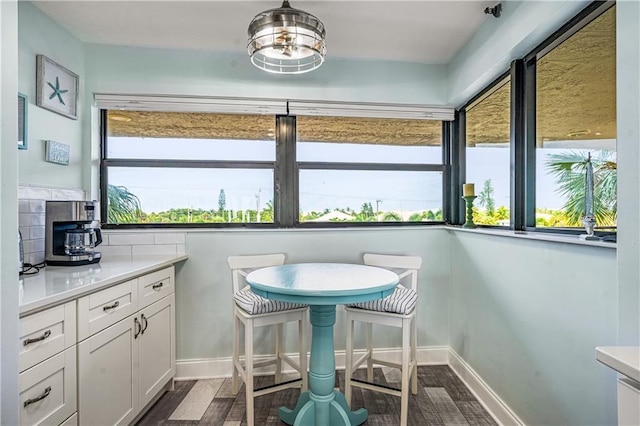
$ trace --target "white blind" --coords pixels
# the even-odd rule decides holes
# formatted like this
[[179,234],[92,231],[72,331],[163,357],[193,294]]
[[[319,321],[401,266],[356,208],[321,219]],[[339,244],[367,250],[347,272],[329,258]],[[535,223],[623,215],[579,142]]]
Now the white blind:
[[104,94],[94,94],[95,105],[102,109],[179,112],[201,112],[247,114],[293,115],[380,118],[420,119],[450,121],[454,120],[454,108],[423,105],[386,104],[378,103],[349,103],[325,101],[307,101],[263,99],[183,96]]
[[287,113],[286,100],[238,98],[176,96],[97,94],[94,95],[96,106],[102,109],[135,110],[140,111],[192,112],[232,113],[237,114],[265,114],[274,115]]
[[371,118],[387,118],[420,119],[450,121],[454,121],[454,108],[421,105],[383,104],[360,103],[322,102],[300,101],[289,101],[289,114],[294,115],[321,116],[358,117]]

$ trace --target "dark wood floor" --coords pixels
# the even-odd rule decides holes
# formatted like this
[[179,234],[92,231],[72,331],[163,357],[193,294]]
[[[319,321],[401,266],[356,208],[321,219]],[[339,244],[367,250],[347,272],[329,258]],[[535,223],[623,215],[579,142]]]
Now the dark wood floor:
[[[200,396],[198,381],[179,381],[175,383],[175,390],[165,393],[137,424],[141,425],[200,425],[245,426],[246,422],[244,385],[236,397],[230,394],[230,379],[220,379],[209,396]],[[451,369],[447,366],[420,366],[418,370],[418,393],[409,397],[409,425],[421,426],[430,425],[496,425],[496,423]],[[352,409],[364,407],[369,411],[368,421],[363,425],[398,425],[400,416],[400,398],[376,392],[354,388]],[[290,389],[255,398],[255,426],[285,425],[278,419],[278,407],[283,406],[293,407],[300,392],[296,389]],[[399,388],[399,374],[396,369],[375,368],[375,381]],[[186,415],[176,416],[182,420],[170,420],[174,412],[187,413],[190,408],[200,405],[200,411],[195,407],[195,418],[184,419]],[[336,371],[336,386],[344,391],[344,371]],[[260,386],[273,383],[273,376],[261,376],[256,378]],[[357,375],[361,378],[365,379],[365,370],[358,370]],[[186,403],[180,405],[190,392],[191,394]]]

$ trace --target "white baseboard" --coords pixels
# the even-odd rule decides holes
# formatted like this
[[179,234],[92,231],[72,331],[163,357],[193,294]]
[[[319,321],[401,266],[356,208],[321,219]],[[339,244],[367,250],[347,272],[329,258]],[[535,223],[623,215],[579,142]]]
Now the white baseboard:
[[[230,377],[232,364],[231,357],[226,357],[222,358],[196,359],[177,360],[175,380],[184,380],[205,379]],[[431,346],[427,347],[418,348],[417,352],[419,365],[444,365],[448,364],[449,354],[449,348],[446,346]],[[390,348],[375,350],[376,357],[386,361],[401,362],[401,352],[399,348]],[[345,365],[345,350],[335,352],[336,369],[344,369]],[[256,374],[268,374],[272,370],[267,367],[262,369],[256,369]],[[268,356],[258,356],[254,358],[256,362],[268,358]],[[298,356],[294,354],[288,354],[293,360],[298,361]],[[354,351],[356,357],[365,352],[361,351]],[[284,373],[291,372],[294,370],[284,369]]]
[[495,420],[498,424],[508,426],[523,426],[525,424],[470,366],[467,362],[460,357],[453,349],[449,348],[449,361],[448,363],[451,368],[459,377],[471,391],[477,399]]
[[[504,402],[460,356],[448,346],[430,346],[417,348],[418,365],[449,365],[453,370],[467,386],[498,424],[503,425],[523,426],[524,424],[517,416]],[[176,365],[176,373],[175,380],[192,380],[230,377],[231,369],[231,357],[210,359],[195,359],[177,360]],[[400,361],[400,349],[396,348],[376,350],[376,357],[385,360],[396,362]],[[345,351],[335,351],[336,369],[344,369],[345,361]],[[267,368],[261,369],[256,369],[256,374],[270,374],[271,369]],[[257,356],[256,361],[264,360],[267,356]],[[297,356],[289,354],[291,358],[297,361]],[[356,351],[355,357],[364,352]],[[291,372],[291,370],[286,370],[282,372]]]

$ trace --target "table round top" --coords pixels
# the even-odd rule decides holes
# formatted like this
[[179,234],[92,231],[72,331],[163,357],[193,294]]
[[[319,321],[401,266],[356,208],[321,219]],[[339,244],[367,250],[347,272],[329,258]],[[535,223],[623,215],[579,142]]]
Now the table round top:
[[392,293],[399,281],[398,274],[386,269],[358,264],[326,263],[307,263],[303,264],[290,264],[259,269],[248,274],[246,280],[254,292],[264,297],[287,302],[321,305],[353,303],[368,301],[384,297]]

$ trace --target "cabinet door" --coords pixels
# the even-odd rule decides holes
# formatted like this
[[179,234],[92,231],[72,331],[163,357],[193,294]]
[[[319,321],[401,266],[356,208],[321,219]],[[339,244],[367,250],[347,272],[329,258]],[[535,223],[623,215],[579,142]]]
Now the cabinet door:
[[78,345],[79,385],[79,423],[85,425],[125,425],[131,423],[139,410],[138,397],[138,340],[134,335],[139,329],[133,319],[138,317],[131,316],[115,324],[85,340]]
[[175,295],[172,294],[140,311],[139,316],[143,331],[139,337],[139,370],[140,404],[141,409],[150,401],[175,374]]

